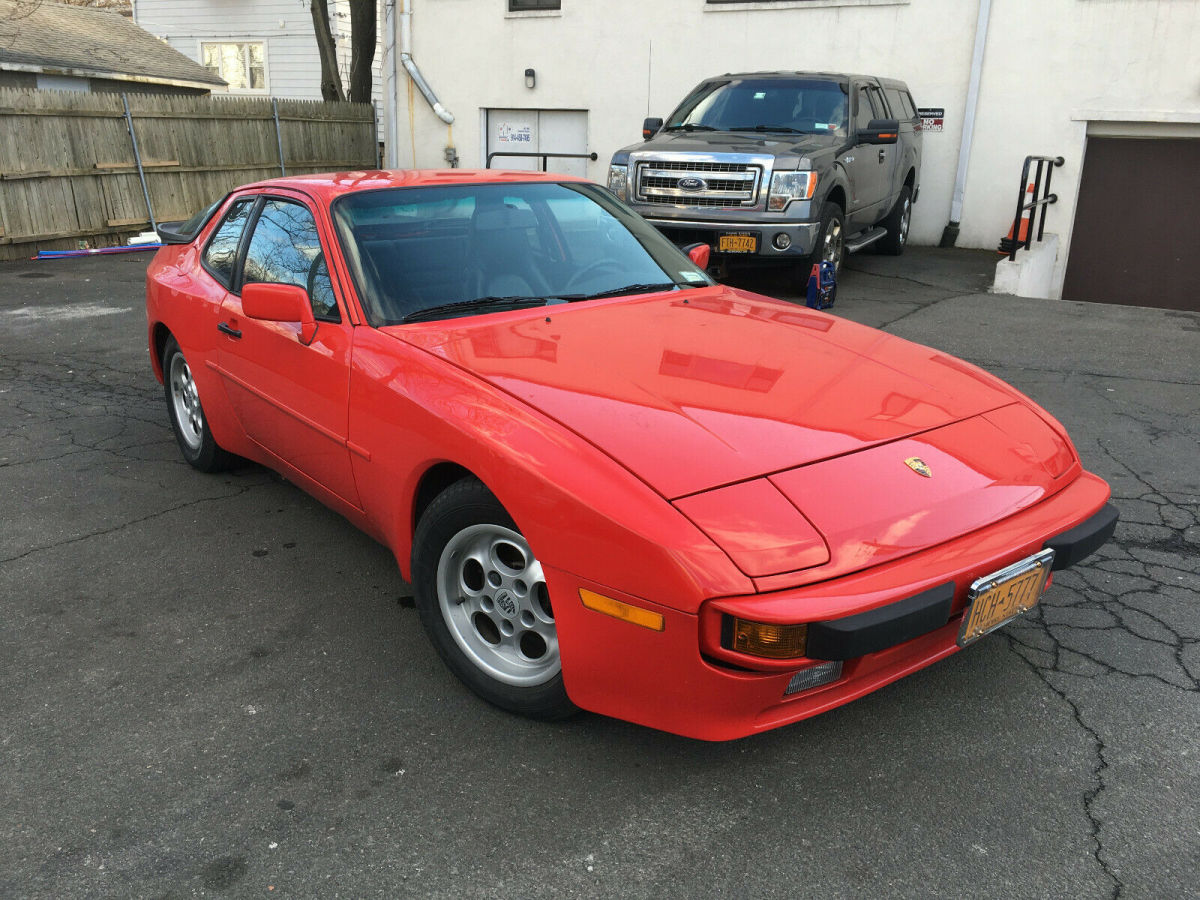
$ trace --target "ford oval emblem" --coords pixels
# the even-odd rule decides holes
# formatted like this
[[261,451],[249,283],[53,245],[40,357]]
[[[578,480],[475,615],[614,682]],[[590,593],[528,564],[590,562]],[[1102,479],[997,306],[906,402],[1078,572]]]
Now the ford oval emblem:
[[705,189],[707,186],[706,182],[701,178],[689,176],[680,179],[677,183],[679,189],[690,192],[696,192]]

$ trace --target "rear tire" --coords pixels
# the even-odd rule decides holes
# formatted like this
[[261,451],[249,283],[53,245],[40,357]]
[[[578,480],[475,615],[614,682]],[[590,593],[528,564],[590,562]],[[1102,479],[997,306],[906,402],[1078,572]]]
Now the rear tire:
[[881,254],[897,256],[902,254],[907,244],[912,212],[911,190],[906,184],[902,189],[895,205],[890,214],[880,223],[889,233],[875,244]]
[[449,486],[432,501],[421,517],[414,539],[412,564],[415,601],[420,620],[434,648],[454,674],[475,693],[496,706],[521,715],[544,720],[564,719],[579,711],[568,698],[563,683],[555,620],[540,563],[498,499],[476,478],[466,478]]
[[171,426],[183,456],[191,466],[202,472],[213,473],[226,469],[234,457],[217,444],[208,425],[190,367],[175,338],[170,335],[164,346],[162,363],[165,395]]

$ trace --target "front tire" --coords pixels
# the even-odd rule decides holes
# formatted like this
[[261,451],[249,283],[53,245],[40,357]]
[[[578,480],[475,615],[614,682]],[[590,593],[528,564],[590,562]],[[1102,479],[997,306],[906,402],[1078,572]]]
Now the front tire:
[[540,563],[505,509],[484,485],[472,477],[453,484],[434,499],[422,515],[415,534],[413,550],[413,585],[419,618],[436,651],[455,675],[470,689],[494,705],[515,713],[544,720],[564,719],[578,711],[567,697],[562,677],[555,620]]
[[895,205],[890,213],[880,224],[887,229],[887,235],[878,241],[876,245],[881,254],[897,256],[902,254],[907,244],[912,212],[912,191],[906,184],[902,189]]
[[797,273],[801,289],[806,289],[813,265],[825,261],[833,262],[835,270],[835,279],[840,279],[845,255],[845,231],[844,214],[840,206],[827,202],[822,208],[819,233],[811,255],[802,263]]
[[171,335],[164,344],[163,357],[164,390],[172,430],[185,460],[197,470],[208,473],[223,471],[230,463],[233,457],[217,444],[208,425],[190,367],[175,338]]

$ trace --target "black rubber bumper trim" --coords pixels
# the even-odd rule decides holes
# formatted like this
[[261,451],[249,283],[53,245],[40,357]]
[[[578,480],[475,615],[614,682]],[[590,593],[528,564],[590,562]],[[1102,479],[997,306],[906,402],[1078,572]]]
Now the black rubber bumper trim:
[[1094,515],[1079,525],[1046,541],[1044,547],[1054,549],[1055,555],[1053,570],[1059,570],[1075,565],[1097,550],[1112,537],[1119,518],[1119,512],[1113,504],[1109,503]]
[[955,593],[955,584],[951,581],[900,601],[863,613],[845,618],[814,623],[809,626],[806,657],[824,660],[848,660],[885,649],[920,636],[943,626],[948,622]]

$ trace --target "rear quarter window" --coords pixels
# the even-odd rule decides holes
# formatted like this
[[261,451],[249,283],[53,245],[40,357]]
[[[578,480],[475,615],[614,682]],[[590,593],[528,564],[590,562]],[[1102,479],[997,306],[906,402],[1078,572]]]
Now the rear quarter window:
[[901,120],[912,120],[917,118],[917,112],[911,97],[908,92],[893,88],[887,88],[885,92],[893,116]]

